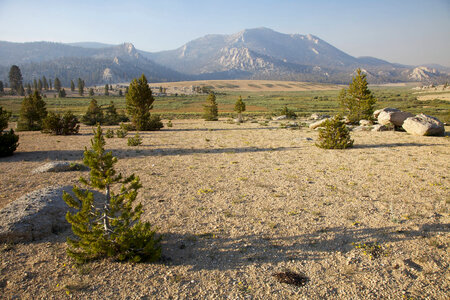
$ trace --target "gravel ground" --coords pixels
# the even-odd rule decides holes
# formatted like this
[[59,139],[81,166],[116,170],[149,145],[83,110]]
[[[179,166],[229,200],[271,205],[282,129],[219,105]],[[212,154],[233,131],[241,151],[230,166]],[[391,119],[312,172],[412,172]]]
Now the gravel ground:
[[[168,299],[398,299],[409,298],[448,299],[450,278],[449,264],[450,142],[448,137],[419,137],[400,132],[352,132],[356,147],[345,150],[324,150],[313,146],[318,132],[303,128],[299,130],[281,129],[278,122],[270,122],[268,126],[248,122],[240,125],[196,120],[173,120],[174,126],[161,131],[141,133],[144,145],[128,148],[126,139],[107,139],[107,146],[119,159],[117,169],[125,175],[132,173],[139,175],[143,184],[138,199],[144,206],[143,218],[155,225],[163,236],[163,260],[154,264],[133,264],[102,260],[77,268],[72,265],[65,252],[65,240],[70,231],[33,243],[0,245],[0,295],[7,299]],[[80,135],[63,137],[31,132],[20,133],[20,145],[14,156],[0,159],[0,207],[28,192],[54,184],[77,184],[80,175],[87,176],[87,172],[73,172],[32,174],[32,170],[50,161],[60,160],[81,161],[84,147],[89,147],[93,132],[90,127],[82,127]],[[278,282],[272,274],[286,271],[296,272],[309,279],[303,287]]]

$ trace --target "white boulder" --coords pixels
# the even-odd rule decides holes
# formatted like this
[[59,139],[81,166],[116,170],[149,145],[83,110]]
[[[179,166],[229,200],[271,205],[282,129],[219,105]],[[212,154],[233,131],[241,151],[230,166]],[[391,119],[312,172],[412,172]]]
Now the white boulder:
[[412,117],[407,118],[404,122],[402,127],[407,132],[414,135],[425,136],[442,136],[445,134],[445,130],[444,125],[441,121],[434,117],[429,116],[424,114],[419,114],[419,115]]

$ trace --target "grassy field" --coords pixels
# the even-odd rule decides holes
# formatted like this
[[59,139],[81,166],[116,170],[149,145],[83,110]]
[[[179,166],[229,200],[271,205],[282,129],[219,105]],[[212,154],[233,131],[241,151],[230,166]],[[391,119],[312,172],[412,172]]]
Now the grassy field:
[[[300,116],[307,116],[313,113],[333,114],[339,111],[338,95],[341,87],[328,85],[298,83],[298,87],[302,86],[303,90],[291,90],[292,82],[286,82],[284,90],[274,90],[275,88],[280,89],[282,84],[277,82],[272,83],[252,81],[244,81],[248,89],[238,84],[234,81],[227,82],[223,81],[211,81],[208,86],[213,87],[217,94],[217,99],[219,106],[219,113],[221,117],[233,117],[234,104],[238,97],[242,96],[247,106],[245,114],[262,116],[273,114],[286,105]],[[371,86],[370,88],[378,100],[376,108],[393,107],[413,113],[424,113],[438,118],[444,122],[450,122],[450,101],[438,100],[439,94],[436,99],[424,101],[417,99],[417,95],[411,86]],[[197,118],[201,117],[204,102],[207,95],[174,95],[155,97],[153,113],[161,114],[163,118]],[[81,97],[77,96],[64,98],[55,98],[50,94],[46,99],[48,111],[62,112],[70,110],[77,115],[83,115],[92,97]],[[0,105],[13,113],[13,117],[18,118],[22,97],[7,97],[0,97]],[[94,97],[100,105],[108,105],[111,101],[121,110],[125,110],[125,97],[111,96],[98,96]],[[260,87],[260,91],[252,86]],[[202,82],[205,86],[209,82]],[[182,83],[173,83],[174,86]]]

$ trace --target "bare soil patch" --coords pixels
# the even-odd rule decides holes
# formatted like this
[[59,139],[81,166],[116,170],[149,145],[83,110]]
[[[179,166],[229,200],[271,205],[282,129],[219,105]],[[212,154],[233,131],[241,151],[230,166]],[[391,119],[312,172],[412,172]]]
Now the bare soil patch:
[[[449,193],[450,141],[448,137],[419,137],[400,132],[352,132],[356,147],[346,150],[324,150],[313,146],[318,133],[305,128],[298,130],[280,129],[278,122],[270,122],[268,126],[248,122],[241,125],[195,120],[172,120],[174,127],[155,132],[142,132],[143,146],[128,147],[126,139],[107,139],[107,146],[119,159],[118,170],[125,175],[132,173],[139,175],[143,185],[138,198],[143,204],[145,211],[143,218],[153,223],[163,235],[163,260],[155,264],[129,264],[105,260],[94,262],[80,268],[73,267],[65,253],[68,231],[37,242],[0,246],[0,293],[3,298],[38,299],[167,299],[300,299],[383,299],[421,298],[447,299],[450,284],[449,257]],[[79,161],[92,136],[92,128],[83,126],[80,135],[63,137],[31,132],[20,133],[20,145],[14,156],[0,159],[0,206],[41,187],[57,184],[76,184],[80,175],[87,176],[88,172],[72,172],[31,174],[32,170],[48,161],[61,160]],[[298,274],[307,279],[301,284],[289,284],[290,280],[278,281],[274,274]]]

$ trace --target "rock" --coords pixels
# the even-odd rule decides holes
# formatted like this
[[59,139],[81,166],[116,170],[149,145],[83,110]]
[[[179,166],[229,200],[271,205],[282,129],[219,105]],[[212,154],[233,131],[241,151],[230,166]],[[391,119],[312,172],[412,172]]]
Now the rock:
[[73,186],[52,186],[29,193],[10,203],[0,211],[0,242],[26,242],[41,239],[52,234],[52,232],[57,232],[68,228],[70,224],[65,219],[65,215],[69,208],[62,198],[63,191],[71,192]]
[[374,110],[373,116],[376,120],[383,109],[379,109],[375,111]]
[[322,119],[318,121],[311,123],[309,126],[310,129],[315,129],[319,127],[323,127],[326,120],[327,122],[328,118],[326,119]]
[[328,115],[321,115],[314,113],[309,117],[309,120],[319,120],[327,118],[331,117]]
[[385,125],[377,124],[372,127],[372,131],[387,131],[388,129]]
[[[54,233],[60,232],[70,227],[70,224],[66,221],[65,216],[70,209],[62,198],[63,190],[73,195],[72,186],[52,186],[31,192],[21,197],[10,203],[0,211],[0,242],[27,242],[41,239],[49,236]],[[100,192],[94,192],[94,198],[100,199]]]
[[361,126],[372,126],[373,124],[373,122],[369,120],[360,120],[359,123]]
[[272,117],[272,120],[276,120],[275,121],[279,120],[283,120],[287,119],[287,116],[286,115],[282,115],[280,116]]
[[402,127],[407,132],[414,135],[425,136],[442,136],[445,134],[445,130],[444,125],[441,121],[436,118],[424,114],[420,114],[414,117],[410,117],[405,120]]
[[49,172],[56,172],[77,171],[84,171],[89,169],[88,167],[82,164],[64,161],[53,161],[55,162],[50,162],[37,168],[32,171],[32,174],[42,173]]
[[378,115],[378,123],[382,125],[386,125],[393,124],[396,126],[402,126],[404,121],[405,120],[410,117],[413,117],[414,115],[410,113],[406,112],[393,108],[384,108]]

